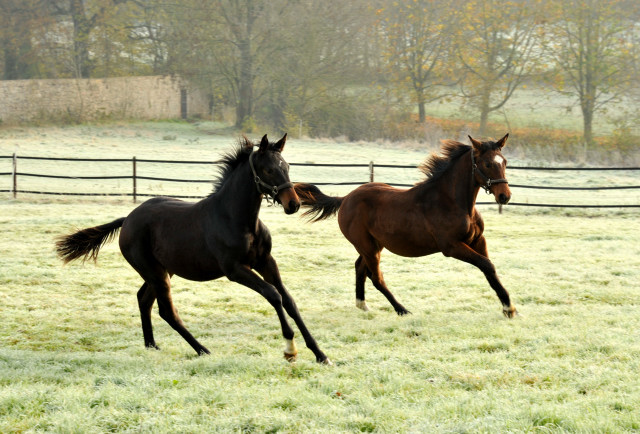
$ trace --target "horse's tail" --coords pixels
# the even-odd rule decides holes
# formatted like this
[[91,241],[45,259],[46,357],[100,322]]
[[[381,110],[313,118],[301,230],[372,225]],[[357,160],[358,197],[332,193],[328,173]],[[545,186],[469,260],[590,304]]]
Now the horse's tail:
[[295,183],[294,188],[296,193],[300,199],[302,206],[310,208],[302,215],[310,217],[310,221],[314,222],[326,219],[336,214],[340,207],[345,197],[336,197],[328,196],[321,192],[315,185],[303,183]]
[[83,262],[89,259],[96,261],[100,248],[106,243],[113,239],[117,232],[123,224],[125,218],[123,217],[106,224],[84,229],[69,235],[59,237],[56,242],[56,251],[59,257],[66,263],[82,257]]

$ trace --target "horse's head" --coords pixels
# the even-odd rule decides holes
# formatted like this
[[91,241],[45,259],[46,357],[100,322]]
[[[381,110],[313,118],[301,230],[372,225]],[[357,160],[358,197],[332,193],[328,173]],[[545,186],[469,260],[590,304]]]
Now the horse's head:
[[300,201],[289,178],[289,166],[283,158],[281,154],[285,144],[287,135],[285,134],[277,143],[269,143],[266,133],[260,142],[259,149],[253,152],[249,159],[256,186],[260,193],[271,196],[274,200],[282,205],[286,214],[292,214],[298,211],[300,205]]
[[503,138],[497,141],[490,141],[480,142],[468,136],[473,146],[472,153],[472,172],[476,183],[485,189],[489,193],[493,194],[497,203],[502,204],[507,204],[511,197],[511,192],[507,182],[505,173],[507,161],[502,154],[501,151],[505,144],[508,137],[507,133]]

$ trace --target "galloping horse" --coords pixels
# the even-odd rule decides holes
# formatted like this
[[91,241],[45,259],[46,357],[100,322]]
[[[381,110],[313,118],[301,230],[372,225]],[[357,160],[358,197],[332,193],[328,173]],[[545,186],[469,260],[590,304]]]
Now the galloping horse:
[[[295,321],[307,345],[320,363],[331,364],[306,327],[294,301],[282,282],[276,262],[270,254],[272,243],[269,231],[258,217],[263,195],[268,195],[282,205],[286,214],[292,214],[298,211],[300,203],[288,175],[289,166],[281,156],[286,140],[286,135],[276,143],[270,143],[265,134],[255,152],[253,143],[245,138],[240,142],[236,152],[226,155],[222,161],[221,175],[212,194],[197,203],[189,203],[166,197],[152,198],[134,209],[128,216],[103,225],[85,229],[59,239],[56,244],[57,252],[65,263],[79,258],[96,260],[100,248],[121,229],[119,240],[120,250],[127,261],[140,275],[145,282],[137,293],[145,346],[158,349],[153,335],[151,319],[152,306],[157,298],[160,316],[186,340],[199,355],[211,353],[194,338],[184,325],[173,305],[169,280],[174,274],[193,281],[209,281],[223,276],[259,292],[276,310],[286,342],[285,357],[289,360],[295,359],[297,351],[294,341],[294,332],[286,319],[285,312]],[[252,269],[256,270],[263,278],[254,273]]]
[[300,183],[293,185],[304,207],[311,208],[303,215],[310,215],[312,221],[324,220],[337,213],[340,228],[345,237],[353,244],[359,255],[355,263],[356,279],[356,306],[364,310],[369,310],[365,301],[365,282],[367,276],[376,288],[386,297],[399,315],[410,313],[395,298],[386,285],[380,267],[380,254],[383,247],[400,256],[418,257],[440,252],[447,256],[472,264],[481,270],[502,303],[504,315],[512,319],[516,314],[516,308],[512,305],[509,295],[497,277],[494,265],[489,261],[486,241],[483,235],[484,223],[474,204],[480,187],[493,194],[498,204],[507,204],[511,194],[505,175],[506,161],[501,152],[509,134],[499,140],[480,142],[470,137],[472,147],[449,139],[442,144],[442,156],[434,154],[419,167],[427,178],[406,191],[381,183],[369,183],[359,187],[344,197],[333,197],[325,195],[314,185]]

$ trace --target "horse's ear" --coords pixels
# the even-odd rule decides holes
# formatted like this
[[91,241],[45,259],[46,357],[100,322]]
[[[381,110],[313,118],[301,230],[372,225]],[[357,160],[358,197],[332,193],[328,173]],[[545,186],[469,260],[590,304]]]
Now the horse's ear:
[[482,149],[482,143],[474,139],[469,135],[470,136],[468,136],[473,146],[476,150],[481,151]]
[[496,149],[501,149],[506,143],[507,137],[508,139],[509,134],[507,133],[504,137],[497,142],[496,141],[496,146],[495,144]]
[[263,152],[266,151],[269,145],[269,140],[268,142],[267,134],[265,134],[261,140],[259,147],[259,151]]
[[287,136],[287,133],[285,133],[283,137],[276,143],[273,145],[273,149],[278,152],[282,152],[283,149],[285,145]]

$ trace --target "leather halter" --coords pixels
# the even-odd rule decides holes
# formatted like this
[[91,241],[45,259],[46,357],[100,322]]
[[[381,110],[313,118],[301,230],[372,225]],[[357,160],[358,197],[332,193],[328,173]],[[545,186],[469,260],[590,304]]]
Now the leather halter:
[[[250,166],[258,192],[266,196],[271,196],[271,198],[275,200],[279,192],[284,189],[293,187],[293,184],[290,182],[286,182],[278,186],[268,184],[261,180],[257,174],[253,162],[253,157],[257,151],[255,151],[250,154],[249,161]],[[266,188],[266,191],[262,190]]]
[[504,183],[508,183],[507,179],[504,178],[492,179],[485,175],[480,169],[475,162],[474,155],[474,150],[472,147],[471,152],[472,176],[475,181],[475,173],[477,172],[484,181],[484,184],[479,185],[484,189],[487,194],[491,194],[490,187],[495,184]]

